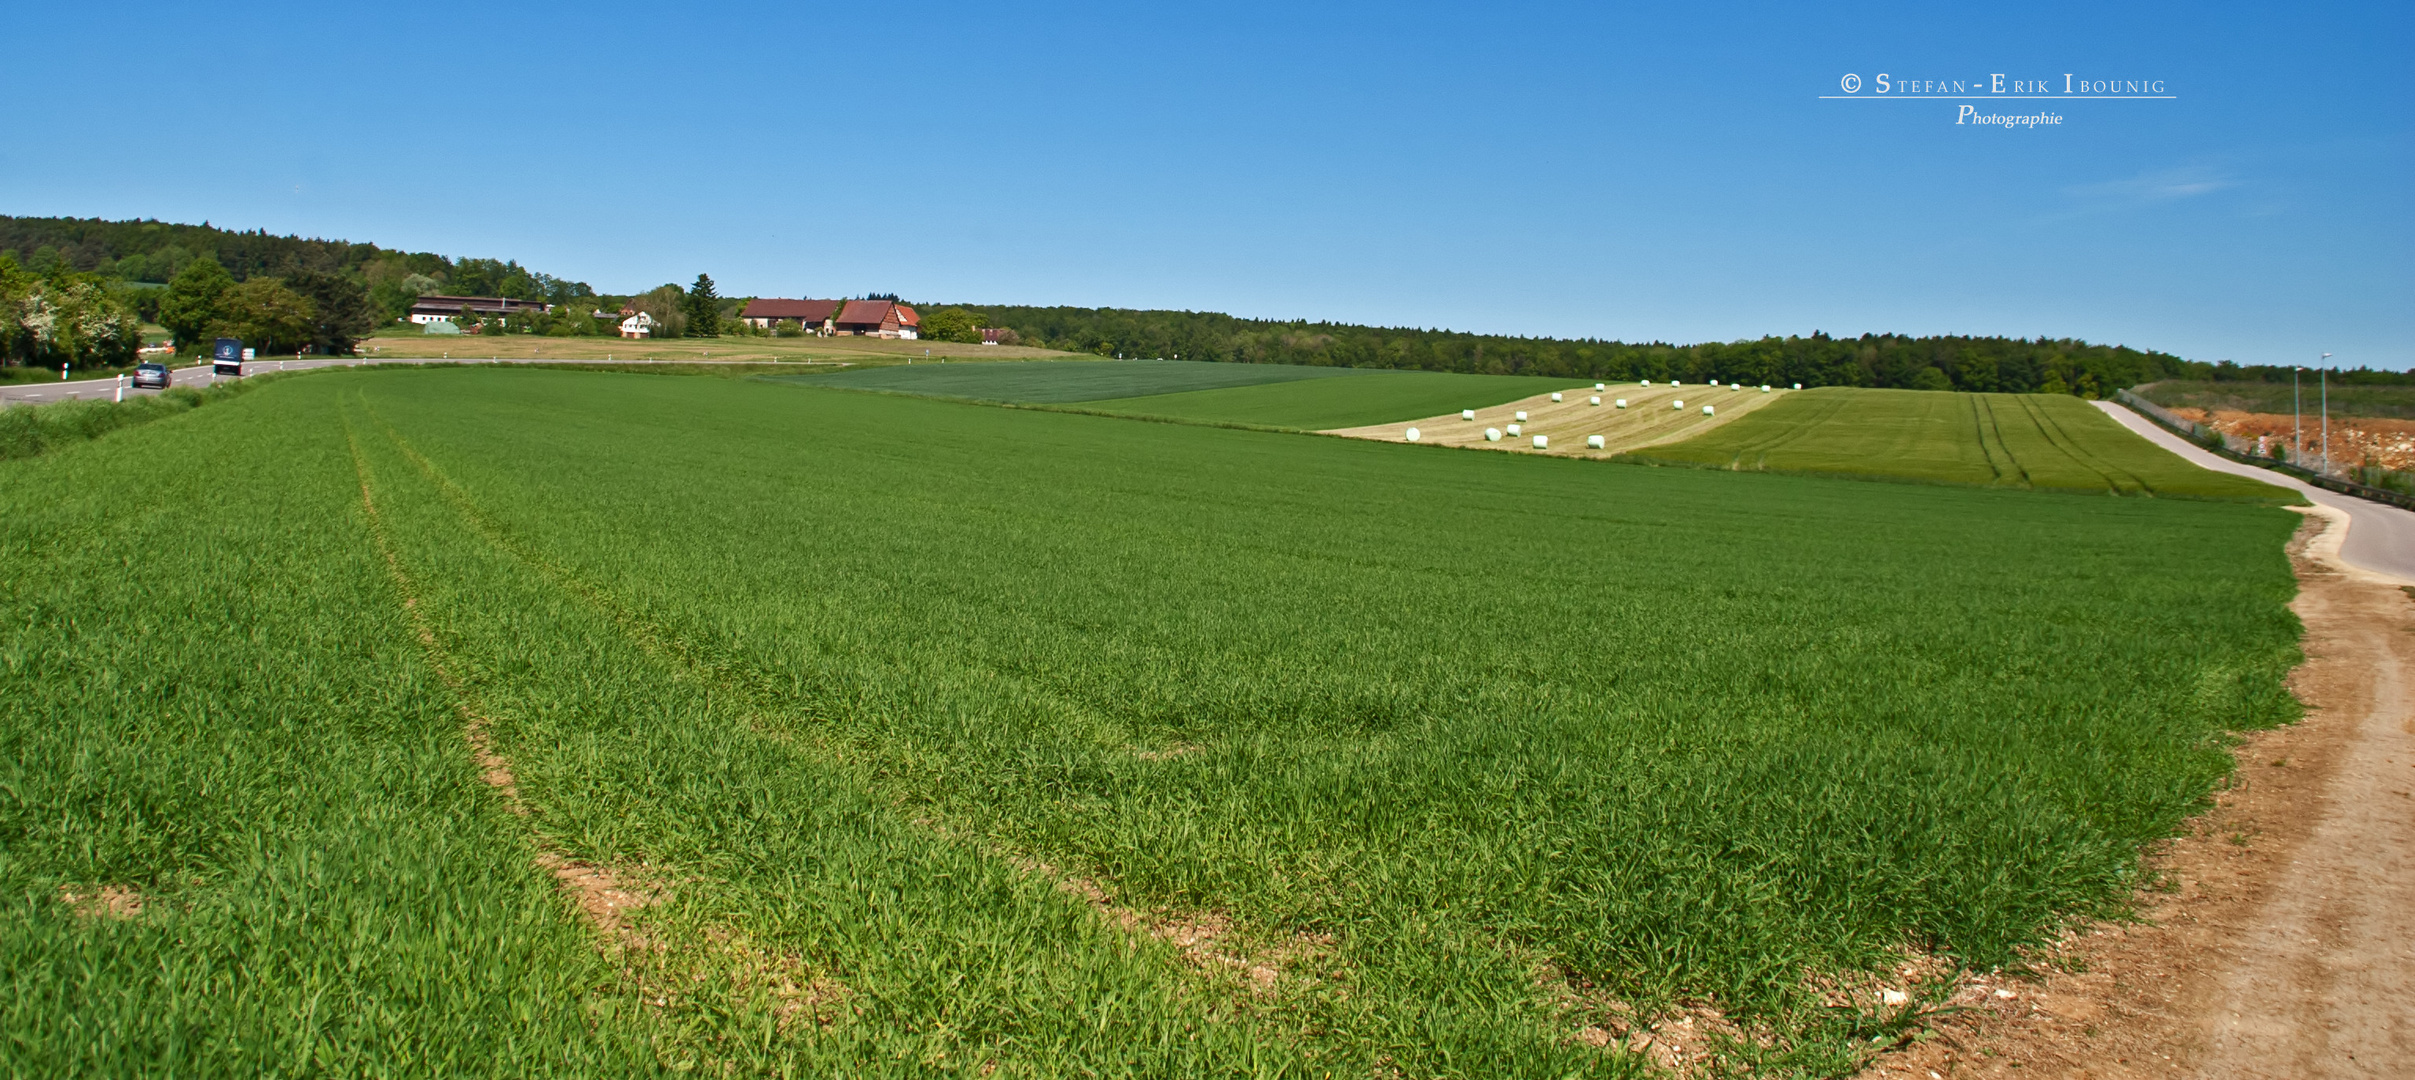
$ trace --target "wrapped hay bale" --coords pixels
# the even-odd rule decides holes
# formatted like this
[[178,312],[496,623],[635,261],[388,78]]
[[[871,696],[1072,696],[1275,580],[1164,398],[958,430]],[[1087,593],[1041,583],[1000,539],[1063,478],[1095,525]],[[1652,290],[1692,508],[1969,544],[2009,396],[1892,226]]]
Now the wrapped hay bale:
[[1476,417],[1475,410],[1462,410],[1461,417],[1463,421],[1473,421]]
[[1498,442],[1503,435],[1499,429],[1487,427],[1484,434],[1486,441],[1491,442]]
[[1521,435],[1522,424],[1512,423],[1507,426],[1507,432],[1510,436],[1515,437]]
[[1549,395],[1549,400],[1554,403],[1560,403],[1563,399],[1562,393],[1558,392],[1554,392]]
[[1702,414],[1706,416],[1714,416],[1714,406],[1710,405],[1704,405],[1701,410]]
[[1628,400],[1624,398],[1617,398],[1614,404],[1615,408],[1624,409],[1628,407]]
[[1602,398],[1598,395],[1594,395],[1589,398],[1589,404],[1592,406],[1600,406]]
[[1515,412],[1513,419],[1520,423],[1527,421],[1528,415],[1526,411],[1521,410]]
[[1405,432],[1405,440],[1409,442],[1416,442],[1420,440],[1421,436],[1421,432],[1419,428],[1415,427],[1408,427]]
[[1533,448],[1539,450],[1544,450],[1548,449],[1548,436],[1542,435],[1535,435],[1532,441]]
[[1604,436],[1600,435],[1592,435],[1587,437],[1587,445],[1589,449],[1599,450],[1604,449],[1606,445]]

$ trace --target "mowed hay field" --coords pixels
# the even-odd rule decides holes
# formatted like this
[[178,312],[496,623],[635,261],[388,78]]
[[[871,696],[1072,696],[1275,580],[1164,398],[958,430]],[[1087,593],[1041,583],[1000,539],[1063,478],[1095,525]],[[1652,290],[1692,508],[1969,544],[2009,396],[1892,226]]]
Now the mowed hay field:
[[1803,391],[1745,417],[1680,442],[1657,445],[1625,455],[1629,461],[2078,492],[2295,502],[2290,492],[2246,478],[2199,468],[2121,427],[2082,400],[2065,395],[1986,394],[1829,387]]
[[1838,1074],[1912,1023],[1878,997],[1910,955],[1987,968],[2139,886],[2138,847],[2169,833],[2228,773],[2225,731],[2289,720],[2293,583],[2280,549],[2297,518],[2267,506],[1872,484],[1480,454],[720,380],[534,371],[418,369],[315,374],[0,468],[0,840],[9,1072],[126,1074],[1642,1076],[1645,1031],[1762,1076]]
[[[1692,438],[1768,405],[1791,391],[1699,384],[1694,386],[1586,383],[1561,393],[1562,401],[1552,402],[1548,393],[1475,409],[1473,419],[1464,417],[1465,408],[1417,419],[1335,429],[1328,434],[1404,443],[1408,427],[1419,428],[1419,443],[1580,457],[1605,458],[1642,447]],[[1548,439],[1546,448],[1536,451],[1531,440],[1539,435]],[[1590,448],[1587,437],[1601,435],[1604,447]],[[1487,439],[1487,431],[1501,433],[1498,440]]]

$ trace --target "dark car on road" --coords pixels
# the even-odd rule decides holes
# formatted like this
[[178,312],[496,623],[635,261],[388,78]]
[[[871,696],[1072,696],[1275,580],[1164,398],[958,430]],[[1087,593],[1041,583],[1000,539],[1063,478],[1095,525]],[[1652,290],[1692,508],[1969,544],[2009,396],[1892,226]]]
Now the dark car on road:
[[135,388],[165,389],[171,384],[171,373],[166,365],[155,362],[146,362],[136,366],[130,384]]

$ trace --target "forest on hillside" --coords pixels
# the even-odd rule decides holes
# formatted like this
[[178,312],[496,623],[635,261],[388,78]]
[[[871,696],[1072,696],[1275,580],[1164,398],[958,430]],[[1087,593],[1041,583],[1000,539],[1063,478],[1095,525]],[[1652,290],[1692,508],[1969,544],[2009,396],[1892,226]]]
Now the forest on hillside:
[[[1307,321],[1252,320],[1210,312],[963,305],[987,326],[1012,328],[1023,344],[1108,355],[1625,380],[1645,378],[1762,383],[2097,395],[2159,379],[2182,378],[2228,381],[2287,381],[2289,369],[2191,361],[2168,353],[2068,339],[1876,334],[1842,339],[1819,334],[1685,345],[1485,335],[1446,330],[1374,327]],[[2360,369],[2333,373],[2341,383],[2405,385],[2415,382],[2407,373]]]

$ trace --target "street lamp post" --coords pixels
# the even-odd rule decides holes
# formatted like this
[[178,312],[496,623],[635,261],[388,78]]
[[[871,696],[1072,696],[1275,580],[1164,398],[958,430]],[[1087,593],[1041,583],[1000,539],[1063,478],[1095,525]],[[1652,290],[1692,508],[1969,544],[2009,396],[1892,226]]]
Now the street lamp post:
[[[2321,467],[2323,475],[2329,475],[2331,471],[2329,453],[2327,403],[2327,378],[2328,368],[2326,366],[2319,371],[2321,432],[2322,443],[2321,458]],[[2325,362],[2333,355],[2327,352],[2320,355]]]

